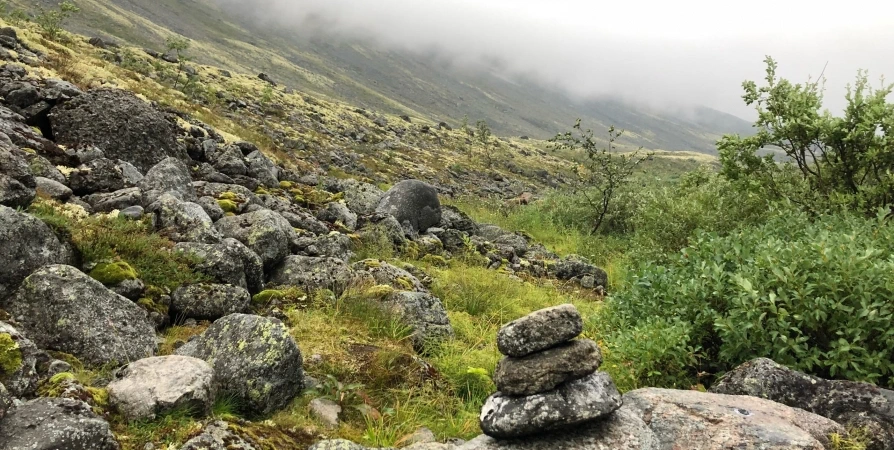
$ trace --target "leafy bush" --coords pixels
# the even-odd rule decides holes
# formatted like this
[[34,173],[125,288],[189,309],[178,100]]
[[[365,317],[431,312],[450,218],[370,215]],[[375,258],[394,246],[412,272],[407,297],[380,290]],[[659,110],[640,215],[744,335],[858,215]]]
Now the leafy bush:
[[[654,380],[665,386],[692,383],[700,372],[717,374],[755,357],[769,357],[784,365],[821,376],[873,382],[889,386],[894,385],[894,303],[889,299],[894,298],[894,232],[882,214],[872,220],[845,214],[821,216],[812,221],[803,213],[781,213],[761,226],[743,228],[725,237],[706,233],[698,234],[690,246],[665,265],[644,264],[629,290],[609,299],[597,325],[607,334],[608,348],[633,365],[636,379],[645,384]],[[665,350],[647,337],[686,337],[685,342],[667,341]]]
[[50,39],[56,41],[61,37],[63,23],[74,14],[79,12],[80,8],[73,2],[69,0],[62,0],[56,9],[48,10],[41,7],[39,12],[35,18],[36,22],[45,36]]

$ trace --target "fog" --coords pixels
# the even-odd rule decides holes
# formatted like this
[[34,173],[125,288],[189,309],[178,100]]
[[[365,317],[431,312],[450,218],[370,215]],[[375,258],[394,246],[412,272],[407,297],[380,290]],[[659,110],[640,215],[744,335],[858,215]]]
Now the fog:
[[800,82],[823,75],[827,81],[826,106],[837,112],[844,104],[845,85],[853,81],[858,69],[867,69],[875,87],[883,73],[894,79],[894,2],[857,0],[842,2],[792,1],[788,0],[736,2],[692,0],[662,1],[630,0],[607,3],[581,0],[493,0],[485,2],[466,0],[216,0],[260,19],[308,33],[328,33],[368,40],[390,49],[423,52],[437,51],[463,66],[492,68],[507,76],[528,75],[562,88],[581,99],[607,95],[660,107],[680,108],[701,104],[747,118],[753,116],[741,100],[741,81],[763,79],[765,54],[773,56],[780,65],[779,75]]

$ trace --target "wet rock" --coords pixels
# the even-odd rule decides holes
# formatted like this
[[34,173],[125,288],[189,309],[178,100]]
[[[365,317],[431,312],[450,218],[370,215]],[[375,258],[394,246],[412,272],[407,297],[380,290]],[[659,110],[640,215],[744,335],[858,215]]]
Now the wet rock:
[[487,399],[481,413],[481,427],[485,434],[497,438],[511,438],[534,435],[544,432],[575,426],[608,416],[621,406],[621,397],[610,377],[605,372],[596,372],[586,377],[569,382],[552,391],[524,397],[513,397],[498,392]]
[[81,401],[63,398],[40,398],[25,403],[9,411],[7,415],[0,424],[0,448],[7,450],[119,450],[119,446],[107,422],[95,414],[87,404]]
[[220,393],[232,395],[251,413],[266,414],[286,406],[303,388],[303,373],[301,352],[285,326],[277,319],[241,314],[233,314],[218,320],[201,335],[177,350],[177,354],[202,359],[211,364]]
[[51,265],[40,268],[25,279],[16,294],[8,303],[8,311],[13,315],[32,341],[40,348],[70,353],[89,365],[100,366],[107,363],[130,361],[153,355],[156,347],[154,328],[149,322],[145,311],[129,300],[114,293],[97,281],[71,266]]
[[353,278],[353,272],[343,260],[325,257],[313,257],[294,255],[286,258],[281,265],[272,272],[268,281],[268,287],[284,286],[295,286],[310,291],[328,289],[338,293],[342,292]]
[[441,220],[441,208],[436,189],[429,184],[416,180],[406,180],[398,183],[386,192],[376,208],[376,212],[394,216],[405,229],[416,232],[423,232],[429,228],[438,224]]
[[172,293],[172,301],[171,305],[172,311],[182,317],[199,319],[212,320],[234,313],[245,312],[251,301],[251,297],[248,291],[243,287],[221,284],[201,283],[181,286]]
[[5,261],[0,266],[0,305],[18,287],[22,280],[38,268],[50,264],[67,264],[73,262],[73,256],[71,251],[67,246],[62,244],[49,227],[40,220],[29,215],[4,206],[0,206],[0,261]]
[[125,416],[127,420],[150,420],[178,408],[185,408],[199,416],[209,415],[215,398],[215,387],[213,381],[213,371],[210,365],[202,360],[184,356],[173,355],[141,359],[129,364],[117,373],[117,379],[108,384],[109,400],[110,404]]
[[297,240],[297,235],[289,223],[278,213],[265,209],[254,212],[232,217],[224,217],[215,224],[216,229],[226,237],[233,238],[243,243],[260,257],[266,270],[273,270],[285,257],[289,255],[291,244]]
[[563,383],[590,375],[598,369],[602,361],[602,356],[597,344],[590,340],[583,339],[573,341],[521,358],[507,357],[502,359],[497,366],[494,376],[494,381],[499,391],[506,395],[523,396],[546,392],[555,388]]
[[747,362],[728,373],[710,390],[715,393],[734,395],[748,395],[769,400],[826,417],[850,428],[866,428],[877,431],[873,433],[869,450],[894,450],[894,392],[866,383],[837,380],[826,380],[790,369],[764,357]]
[[177,140],[179,133],[178,127],[168,116],[127,91],[103,88],[91,91],[55,108],[49,116],[54,134],[58,143],[68,146],[92,144],[102,149],[107,158],[124,160],[132,164],[142,171],[147,171],[167,157],[174,157],[185,161],[189,159],[184,148]]
[[537,311],[504,325],[497,334],[497,342],[500,352],[508,356],[520,357],[551,348],[574,338],[583,331],[583,321],[577,309],[572,304],[566,304]]

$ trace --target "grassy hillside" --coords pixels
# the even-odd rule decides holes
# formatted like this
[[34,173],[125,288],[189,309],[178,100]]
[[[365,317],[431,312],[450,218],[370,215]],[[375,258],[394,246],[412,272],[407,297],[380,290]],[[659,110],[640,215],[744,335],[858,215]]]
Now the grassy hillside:
[[[83,13],[70,23],[70,28],[85,35],[97,35],[162,51],[165,38],[173,34],[180,34],[194,41],[196,61],[244,73],[266,73],[287,86],[370,109],[398,115],[404,114],[437,122],[446,121],[455,126],[465,114],[473,120],[486,119],[498,134],[547,138],[567,128],[579,117],[595,131],[614,125],[629,130],[625,144],[659,150],[686,150],[713,153],[715,141],[724,133],[749,133],[749,125],[736,117],[706,108],[684,114],[655,111],[609,99],[584,100],[571,98],[562,92],[523,78],[509,79],[494,71],[468,71],[454,67],[444,55],[431,54],[425,55],[380,49],[368,43],[319,34],[311,36],[239,18],[252,16],[240,11],[223,11],[210,0],[161,0],[150,2],[131,0],[80,0]],[[45,4],[53,4],[53,0],[39,0]]]

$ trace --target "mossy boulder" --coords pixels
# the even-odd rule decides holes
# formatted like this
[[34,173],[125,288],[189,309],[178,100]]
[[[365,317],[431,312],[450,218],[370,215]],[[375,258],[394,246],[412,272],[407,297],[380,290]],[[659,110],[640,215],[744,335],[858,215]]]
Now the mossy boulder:
[[342,292],[354,278],[353,272],[343,260],[334,258],[293,255],[286,258],[272,273],[268,281],[268,286],[272,288],[295,286],[301,288],[309,292],[324,289],[328,289],[338,293]]
[[0,376],[6,376],[12,374],[20,368],[23,360],[21,351],[17,342],[13,339],[9,333],[0,333]]
[[38,219],[26,214],[4,206],[0,206],[0,261],[4,261],[0,266],[0,306],[3,306],[4,299],[14,292],[24,278],[40,267],[49,264],[67,264],[73,261],[72,253],[69,247],[60,242],[49,226]]
[[379,285],[387,285],[392,287],[397,290],[406,291],[427,292],[425,286],[414,276],[409,272],[381,260],[367,259],[353,264],[352,268],[357,274],[357,279],[365,279]]
[[33,394],[37,387],[39,377],[36,368],[39,351],[36,346],[14,327],[4,322],[0,322],[0,381],[13,396],[21,397]]
[[112,262],[105,262],[97,264],[89,273],[92,278],[107,286],[113,286],[127,280],[133,280],[137,279],[138,275],[136,271],[131,265],[124,261],[116,261]]
[[292,399],[300,393],[304,386],[302,354],[287,327],[278,319],[242,314],[232,314],[216,321],[204,333],[177,350],[176,354],[198,358],[207,362],[213,367],[215,379],[222,394],[234,396],[248,413],[267,414],[287,406]]
[[70,353],[90,365],[99,366],[113,362],[126,362],[153,355],[156,346],[154,328],[147,318],[147,312],[131,301],[114,293],[97,281],[71,266],[51,265],[39,269],[25,279],[14,297],[9,303],[8,311],[19,321],[23,330],[39,348]]

